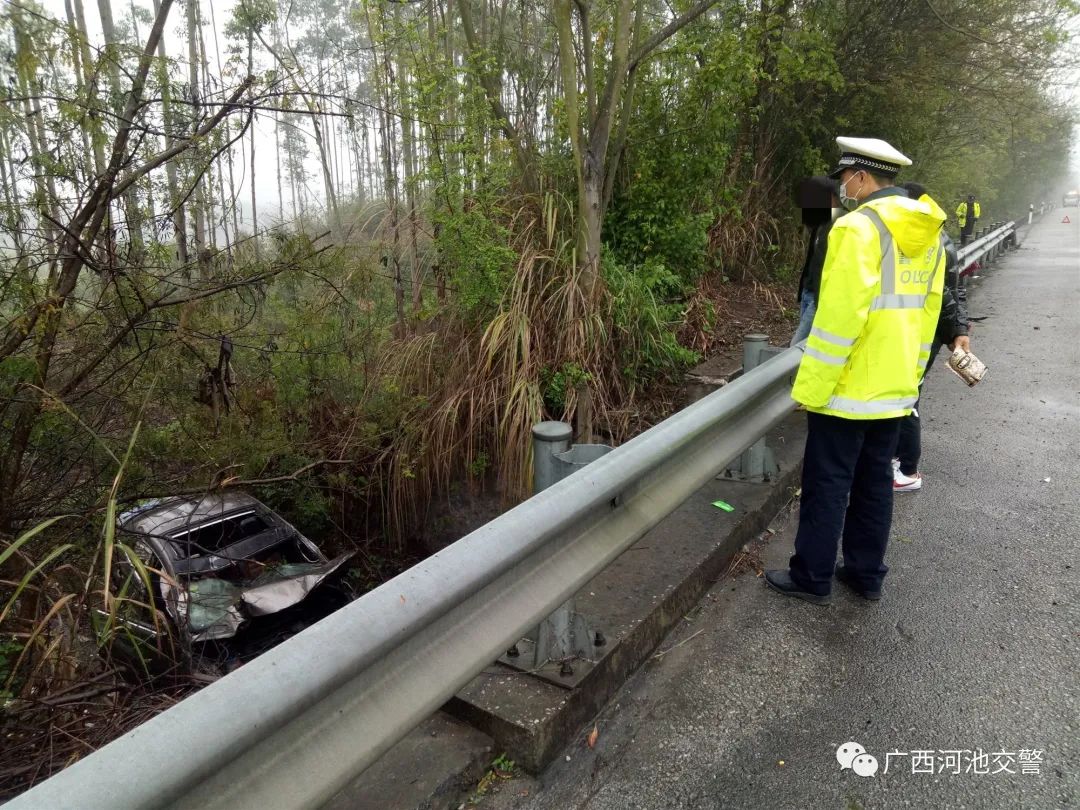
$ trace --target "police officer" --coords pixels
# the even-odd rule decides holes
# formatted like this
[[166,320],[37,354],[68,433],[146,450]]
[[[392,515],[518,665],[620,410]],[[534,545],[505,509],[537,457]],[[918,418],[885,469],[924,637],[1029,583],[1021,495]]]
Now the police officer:
[[[782,593],[817,604],[830,603],[833,575],[868,600],[879,600],[886,569],[884,558],[892,517],[893,477],[891,462],[897,443],[900,419],[909,414],[918,397],[918,383],[927,364],[937,324],[945,272],[941,231],[947,215],[929,198],[913,200],[892,184],[897,172],[912,161],[881,139],[837,138],[843,156],[832,176],[838,179],[840,203],[853,212],[837,220],[830,231],[816,314],[792,391],[793,398],[808,410],[808,433],[804,459],[799,526],[788,569],[766,571],[766,584]],[[835,569],[837,544],[842,537],[843,564]]]
[[974,194],[968,194],[966,201],[961,202],[956,209],[956,213],[961,232],[961,245],[966,245],[974,231],[977,222],[981,217],[981,206],[976,200]]

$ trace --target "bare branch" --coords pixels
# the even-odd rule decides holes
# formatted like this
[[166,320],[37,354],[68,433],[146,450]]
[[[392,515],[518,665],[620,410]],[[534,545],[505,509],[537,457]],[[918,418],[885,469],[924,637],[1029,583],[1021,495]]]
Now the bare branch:
[[115,199],[123,195],[125,191],[150,172],[178,156],[190,148],[207,135],[231,112],[238,109],[244,109],[243,105],[237,104],[238,100],[253,82],[253,78],[248,77],[233,93],[217,112],[194,133],[181,142],[155,156],[136,169],[131,170],[127,178],[113,189],[110,198]]
[[655,49],[680,30],[701,16],[710,9],[718,4],[719,0],[700,0],[700,1],[647,39],[631,56],[628,68],[632,70]]

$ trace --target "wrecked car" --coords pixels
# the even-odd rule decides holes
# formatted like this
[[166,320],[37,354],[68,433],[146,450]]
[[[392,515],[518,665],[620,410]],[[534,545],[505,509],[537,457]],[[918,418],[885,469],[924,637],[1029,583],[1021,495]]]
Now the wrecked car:
[[[284,635],[300,629],[349,601],[339,575],[351,553],[330,559],[311,541],[257,499],[238,491],[190,497],[176,497],[146,502],[119,515],[117,540],[128,545],[143,565],[134,566],[125,554],[117,554],[117,575],[130,602],[155,607],[178,632],[185,646],[231,639],[265,617],[285,613],[306,600],[318,588],[323,596],[315,615],[293,616]],[[144,636],[158,635],[160,629],[152,619],[127,617],[126,626],[139,628]],[[271,646],[264,637],[261,647]]]

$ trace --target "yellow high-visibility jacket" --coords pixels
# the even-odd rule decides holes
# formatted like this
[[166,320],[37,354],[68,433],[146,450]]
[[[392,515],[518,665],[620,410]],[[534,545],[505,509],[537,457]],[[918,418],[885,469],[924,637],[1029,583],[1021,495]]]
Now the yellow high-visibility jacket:
[[836,221],[830,232],[816,313],[791,396],[810,411],[852,419],[882,419],[909,415],[918,397],[918,386],[928,362],[940,311],[945,274],[945,253],[942,241],[942,226],[947,216],[929,196],[914,200],[899,195],[873,199]]
[[[968,205],[967,201],[962,201],[956,209],[956,213],[959,225],[962,230],[966,226],[968,210]],[[976,201],[973,205],[974,213],[974,218],[977,220],[981,218],[981,207],[980,203]]]

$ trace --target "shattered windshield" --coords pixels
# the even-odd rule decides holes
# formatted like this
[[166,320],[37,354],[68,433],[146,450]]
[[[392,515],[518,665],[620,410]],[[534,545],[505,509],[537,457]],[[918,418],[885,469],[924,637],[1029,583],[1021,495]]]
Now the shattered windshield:
[[212,553],[270,529],[270,525],[254,511],[250,511],[201,525],[173,534],[171,539],[183,545],[188,554]]

